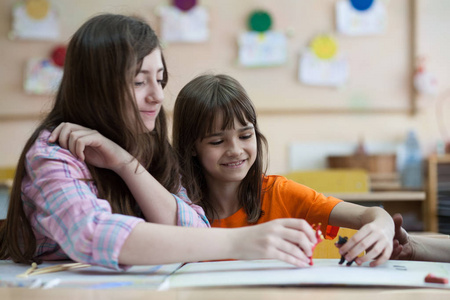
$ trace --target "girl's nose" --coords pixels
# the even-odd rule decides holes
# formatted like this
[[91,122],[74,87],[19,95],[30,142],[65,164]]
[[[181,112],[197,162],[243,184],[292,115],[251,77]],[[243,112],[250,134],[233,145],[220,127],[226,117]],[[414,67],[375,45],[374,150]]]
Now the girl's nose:
[[146,98],[146,101],[151,102],[155,102],[159,103],[163,102],[164,98],[164,95],[162,87],[159,85],[155,86],[150,88]]
[[242,152],[242,148],[239,143],[240,142],[232,142],[227,150],[227,155],[232,156],[239,156]]

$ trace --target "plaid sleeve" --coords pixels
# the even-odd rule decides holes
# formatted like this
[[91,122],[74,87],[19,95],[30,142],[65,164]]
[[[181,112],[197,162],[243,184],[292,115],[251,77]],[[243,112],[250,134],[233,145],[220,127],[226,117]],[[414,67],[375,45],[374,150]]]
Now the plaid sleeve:
[[97,197],[96,190],[86,165],[74,158],[70,152],[55,145],[49,145],[40,141],[27,153],[26,168],[27,175],[22,184],[22,197],[24,208],[37,237],[46,237],[45,244],[38,245],[38,252],[45,253],[47,248],[55,248],[55,242],[69,258],[76,261],[117,269],[125,267],[118,264],[118,257],[123,244],[135,226],[144,220],[135,217],[112,213],[109,202]]
[[199,206],[192,203],[188,197],[185,188],[181,186],[181,188],[177,195],[172,194],[176,199],[178,211],[178,219],[177,226],[194,227],[210,227],[210,224],[205,214],[203,209]]

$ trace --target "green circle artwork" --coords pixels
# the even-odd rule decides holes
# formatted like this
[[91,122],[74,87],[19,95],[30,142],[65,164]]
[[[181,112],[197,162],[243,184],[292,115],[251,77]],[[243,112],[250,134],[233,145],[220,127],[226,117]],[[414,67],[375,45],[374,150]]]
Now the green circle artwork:
[[248,23],[250,30],[260,32],[264,32],[269,30],[272,24],[272,20],[271,17],[268,12],[264,11],[260,10],[262,11],[255,11],[250,15]]

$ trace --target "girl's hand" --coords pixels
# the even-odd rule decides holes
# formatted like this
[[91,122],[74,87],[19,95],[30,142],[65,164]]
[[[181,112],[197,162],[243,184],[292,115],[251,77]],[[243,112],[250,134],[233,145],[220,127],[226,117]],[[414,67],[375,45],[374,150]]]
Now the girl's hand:
[[67,149],[76,157],[80,160],[100,168],[104,168],[112,170],[116,172],[125,165],[132,161],[133,157],[126,151],[118,145],[105,137],[96,131],[79,125],[68,123],[62,123],[54,129],[50,136],[48,141],[51,143],[58,142],[61,147]]
[[[346,261],[349,262],[353,260],[359,265],[363,264],[364,262],[371,261],[370,266],[373,267],[384,263],[390,258],[393,248],[394,229],[380,221],[374,221],[365,225],[356,233],[339,249],[340,254],[345,256]],[[357,257],[362,251],[366,251],[365,255],[361,257]]]
[[279,219],[254,226],[239,228],[241,234],[232,241],[237,253],[239,259],[276,259],[301,267],[309,266],[310,261],[309,257],[313,255],[313,247],[317,242],[315,232],[309,224],[304,219]]

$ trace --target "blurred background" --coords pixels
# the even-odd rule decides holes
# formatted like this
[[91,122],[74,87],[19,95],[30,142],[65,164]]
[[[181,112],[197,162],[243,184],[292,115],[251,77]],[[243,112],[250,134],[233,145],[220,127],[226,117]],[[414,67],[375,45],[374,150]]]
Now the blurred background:
[[234,77],[246,88],[257,109],[260,126],[269,143],[270,164],[268,173],[285,175],[326,193],[333,193],[348,201],[364,201],[369,205],[381,205],[391,212],[402,212],[410,229],[447,232],[446,168],[450,169],[450,158],[447,162],[446,146],[449,141],[450,117],[450,38],[446,32],[450,25],[450,0],[245,0],[126,0],[58,0],[30,0],[26,1],[0,0],[0,174],[4,187],[8,187],[18,158],[26,141],[39,121],[52,105],[54,90],[62,73],[64,51],[71,34],[86,20],[96,14],[104,12],[136,14],[145,18],[161,37],[169,74],[165,103],[169,117],[178,91],[193,77],[205,72],[225,73]]

